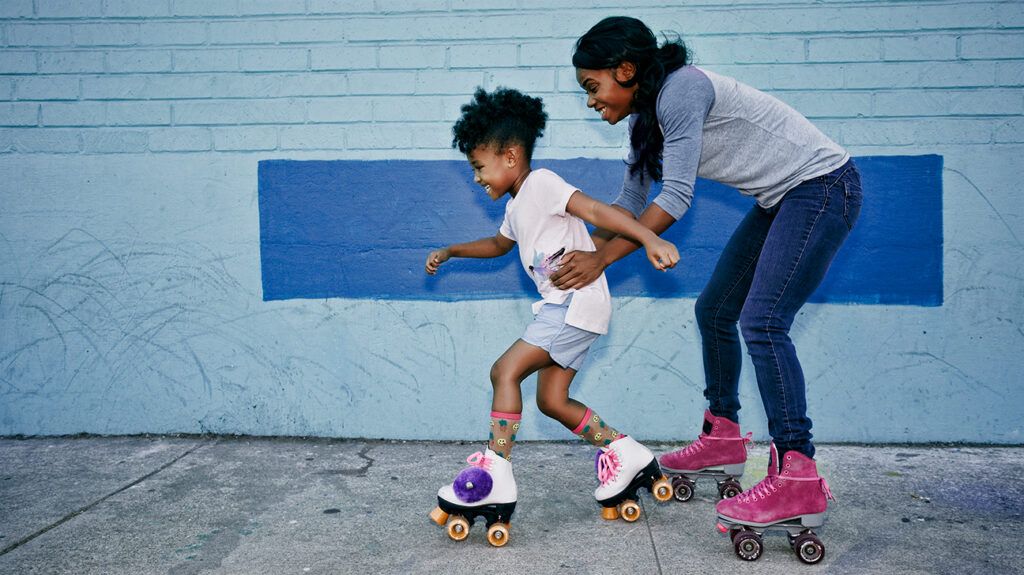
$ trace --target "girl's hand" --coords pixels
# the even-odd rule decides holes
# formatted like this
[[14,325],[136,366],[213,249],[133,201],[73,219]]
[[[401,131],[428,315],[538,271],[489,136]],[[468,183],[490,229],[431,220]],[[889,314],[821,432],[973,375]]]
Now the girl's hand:
[[449,248],[444,248],[431,252],[426,261],[426,274],[434,275],[441,264],[451,258]]
[[660,238],[656,238],[644,246],[649,260],[656,269],[664,271],[675,266],[678,262],[680,258],[677,248],[672,243]]

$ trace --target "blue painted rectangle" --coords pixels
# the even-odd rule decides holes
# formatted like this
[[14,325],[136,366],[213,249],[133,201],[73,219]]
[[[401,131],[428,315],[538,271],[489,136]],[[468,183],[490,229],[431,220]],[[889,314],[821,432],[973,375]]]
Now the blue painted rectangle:
[[[329,297],[448,300],[534,297],[535,289],[513,253],[496,260],[455,259],[444,265],[436,277],[424,274],[424,260],[431,249],[495,234],[503,216],[504,200],[492,202],[472,180],[471,170],[465,161],[305,161],[273,160],[259,162],[259,200],[263,296],[265,300]],[[811,302],[938,306],[942,304],[942,159],[941,155],[857,157],[862,174],[864,203],[860,219]],[[721,184],[699,180],[692,210],[664,236],[681,248],[681,264],[669,273],[655,272],[640,250],[608,269],[608,277],[613,296],[694,297],[702,290],[726,241],[754,201]],[[574,159],[535,161],[535,167],[547,167],[588,194],[611,202],[621,185],[624,163],[616,160]]]

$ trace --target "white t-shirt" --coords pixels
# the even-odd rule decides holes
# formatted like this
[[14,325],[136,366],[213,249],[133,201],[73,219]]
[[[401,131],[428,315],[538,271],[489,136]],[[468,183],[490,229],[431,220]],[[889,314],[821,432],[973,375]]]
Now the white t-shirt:
[[611,303],[608,285],[604,274],[590,284],[578,290],[560,290],[550,282],[549,276],[558,269],[561,256],[575,250],[592,251],[596,249],[583,220],[564,211],[569,200],[576,189],[550,170],[538,169],[528,174],[517,195],[507,201],[504,219],[499,230],[502,235],[518,243],[520,257],[523,267],[535,283],[542,299],[532,305],[535,315],[544,303],[562,304],[569,295],[574,293],[566,315],[566,323],[575,327],[600,334],[607,333],[611,312]]

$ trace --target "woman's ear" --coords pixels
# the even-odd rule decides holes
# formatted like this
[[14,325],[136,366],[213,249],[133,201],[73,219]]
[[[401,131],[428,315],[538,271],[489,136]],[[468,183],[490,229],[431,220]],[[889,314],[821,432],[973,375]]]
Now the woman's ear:
[[622,83],[630,82],[634,77],[636,73],[636,67],[634,63],[627,61],[622,61],[614,70],[614,76],[616,81]]

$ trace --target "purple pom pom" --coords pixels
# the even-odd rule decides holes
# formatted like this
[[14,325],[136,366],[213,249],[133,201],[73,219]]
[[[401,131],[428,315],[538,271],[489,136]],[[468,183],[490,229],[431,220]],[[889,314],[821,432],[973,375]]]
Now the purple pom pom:
[[595,469],[595,473],[596,475],[599,471],[599,463],[601,456],[604,452],[603,450],[599,448],[596,453],[594,463]]
[[471,467],[460,472],[453,482],[454,491],[457,497],[462,501],[468,503],[474,503],[483,499],[488,496],[492,489],[493,484],[493,480],[490,474],[485,470],[475,467]]

